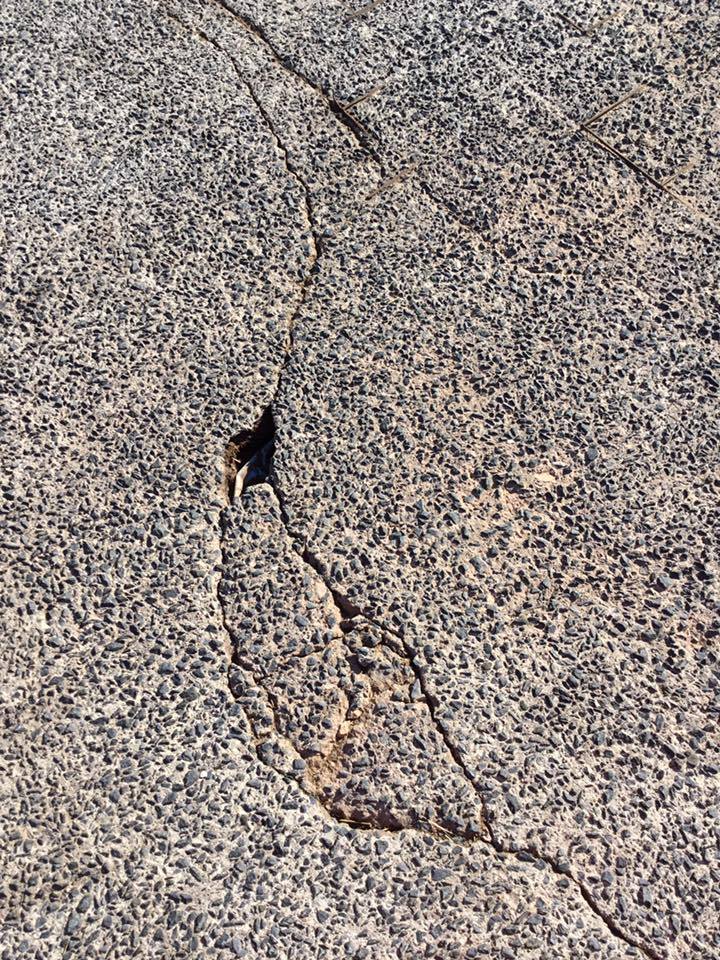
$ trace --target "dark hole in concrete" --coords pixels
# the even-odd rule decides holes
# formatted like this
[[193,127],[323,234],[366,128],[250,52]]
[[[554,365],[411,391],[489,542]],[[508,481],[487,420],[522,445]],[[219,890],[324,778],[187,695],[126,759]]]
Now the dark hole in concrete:
[[241,493],[251,486],[267,481],[271,465],[275,442],[275,426],[271,407],[268,406],[252,429],[240,431],[231,438],[226,447],[225,458],[225,480],[224,487],[228,502],[232,503],[236,495],[238,473],[243,472]]

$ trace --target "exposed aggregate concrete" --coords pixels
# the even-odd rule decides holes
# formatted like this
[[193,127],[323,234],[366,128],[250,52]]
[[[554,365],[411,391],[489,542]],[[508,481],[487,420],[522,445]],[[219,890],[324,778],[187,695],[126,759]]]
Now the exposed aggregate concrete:
[[186,957],[715,957],[720,946],[718,888],[718,362],[713,10],[705,3],[370,4],[110,3],[75,2],[7,5],[3,78],[12,143],[0,166],[3,186],[6,470],[5,737],[2,786],[2,957]]

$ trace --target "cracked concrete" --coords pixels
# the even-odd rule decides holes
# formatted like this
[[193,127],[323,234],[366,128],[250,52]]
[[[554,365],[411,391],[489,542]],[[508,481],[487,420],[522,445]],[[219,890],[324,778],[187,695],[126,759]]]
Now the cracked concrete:
[[718,795],[717,196],[712,183],[717,16],[707,2],[439,4],[243,3],[238,0],[106,4],[11,1],[0,14],[7,47],[2,79],[11,148],[0,163],[3,266],[5,476],[3,712],[1,958],[22,957],[638,957],[709,960],[718,953]]
[[[257,512],[264,511],[274,535],[288,526],[271,485],[267,491],[249,493],[241,507],[251,515],[238,532],[227,520],[223,523],[224,578],[220,596],[231,647],[230,687],[254,728],[259,759],[298,782],[303,790],[316,798],[337,821],[361,829],[398,831],[416,829],[437,837],[448,836],[460,841],[484,842],[500,854],[547,865],[556,874],[569,878],[612,934],[653,959],[661,955],[626,933],[573,875],[569,864],[546,860],[538,850],[502,845],[489,827],[482,803],[483,794],[435,713],[435,705],[413,657],[396,633],[394,645],[379,626],[334,597],[332,588],[311,564],[316,589],[311,592],[327,628],[321,644],[296,654],[250,637],[240,647],[240,629],[234,627],[254,600],[243,577],[249,540],[258,536]],[[428,802],[427,776],[438,778],[434,797]],[[295,613],[294,623],[302,627],[310,626],[306,615]],[[367,678],[367,684],[353,684],[353,675]],[[257,702],[258,691],[265,692],[265,706]],[[400,757],[393,753],[393,738],[401,749]],[[301,547],[290,539],[295,554],[302,554]],[[478,796],[468,799],[468,785]]]

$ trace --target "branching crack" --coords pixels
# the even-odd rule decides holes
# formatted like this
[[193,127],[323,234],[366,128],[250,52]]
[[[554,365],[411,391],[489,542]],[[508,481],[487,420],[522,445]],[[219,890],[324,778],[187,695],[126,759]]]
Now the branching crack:
[[[376,165],[383,181],[375,193],[379,192],[388,185],[406,178],[407,170],[395,176],[388,176],[387,165],[378,148],[376,136],[357,120],[350,112],[349,105],[344,105],[325,87],[314,81],[288,58],[282,55],[263,29],[246,15],[238,13],[226,0],[210,0],[217,6],[221,8],[239,24],[243,30],[254,36],[264,47],[278,66],[315,92],[324,102],[327,108],[348,131],[357,144]],[[478,236],[477,226],[454,203],[438,195],[423,178],[416,178],[420,188],[433,203],[443,208],[457,224]],[[410,164],[410,173],[416,172],[417,164]]]
[[309,76],[294,65],[292,61],[279,51],[262,27],[246,15],[238,13],[226,0],[210,0],[213,4],[223,9],[245,31],[251,34],[267,51],[276,64],[312,90],[323,100],[329,110],[335,117],[350,133],[359,146],[376,162],[383,174],[384,164],[373,143],[373,136],[327,88],[312,80]]
[[[521,846],[503,842],[492,828],[492,816],[487,811],[484,792],[439,715],[440,704],[437,697],[431,690],[423,667],[418,663],[416,654],[401,632],[360,607],[346,596],[328,576],[325,565],[306,545],[301,534],[293,528],[272,464],[265,480],[274,492],[283,526],[296,552],[324,585],[332,599],[342,626],[347,630],[354,622],[363,621],[381,631],[389,648],[407,663],[418,683],[432,720],[452,760],[479,798],[483,812],[482,831],[473,832],[448,830],[446,826],[429,822],[422,826],[400,826],[389,814],[383,821],[349,820],[336,817],[318,795],[299,784],[306,794],[319,802],[333,819],[359,829],[379,829],[395,832],[407,830],[429,833],[437,837],[452,837],[454,842],[465,844],[480,843],[493,849],[497,854],[526,862],[543,863],[554,873],[574,884],[584,901],[614,936],[638,950],[650,960],[664,960],[664,954],[623,930],[609,912],[602,907],[585,883],[573,874],[570,865],[541,851],[534,845]],[[232,649],[237,650],[230,627],[225,623]],[[239,662],[235,653],[235,663]]]
[[[227,645],[229,688],[235,697],[234,670],[250,674],[258,692],[263,690],[276,733],[280,736],[279,703],[242,655],[228,618],[223,597],[223,571],[228,568],[227,539],[230,513],[238,495],[253,484],[268,483],[274,491],[282,523],[297,554],[326,588],[336,608],[341,629],[348,632],[360,619],[380,631],[389,648],[408,665],[419,687],[434,726],[454,764],[480,800],[483,822],[479,831],[450,830],[428,821],[419,826],[399,824],[390,811],[386,818],[377,817],[371,822],[356,818],[349,820],[336,816],[300,778],[284,772],[271,763],[259,743],[257,756],[319,803],[333,819],[357,829],[382,829],[394,832],[410,830],[451,838],[455,844],[484,844],[501,856],[541,863],[576,886],[581,896],[610,933],[652,960],[664,960],[663,954],[622,930],[610,914],[601,907],[583,881],[574,876],[569,866],[533,847],[502,843],[494,830],[482,788],[466,762],[439,713],[440,704],[415,653],[401,631],[386,624],[348,598],[333,581],[320,558],[312,552],[301,533],[293,527],[272,462],[275,445],[274,406],[295,345],[295,325],[320,264],[323,248],[309,189],[252,85],[243,77],[238,62],[216,41],[198,29],[197,35],[229,59],[238,78],[248,92],[280,152],[287,172],[300,187],[308,234],[311,240],[308,261],[293,309],[288,316],[284,357],[279,369],[271,402],[253,428],[236,432],[227,443],[224,460],[223,494],[226,506],[219,513],[221,572],[216,593]],[[277,49],[259,26],[236,12],[225,0],[212,0],[264,45],[276,63],[312,88],[384,174],[384,165],[368,133],[333,96],[292,65]],[[474,229],[457,210],[437,196],[424,181],[420,181],[422,189],[468,228]],[[290,744],[285,744],[291,755],[299,756]],[[181,20],[170,15],[187,30]]]
[[[388,176],[387,162],[381,153],[377,134],[365,127],[350,111],[350,106],[340,102],[328,88],[312,79],[279,50],[261,26],[245,14],[238,13],[227,0],[209,0],[224,11],[245,31],[252,35],[266,50],[277,65],[319,95],[335,118],[348,130],[357,144],[376,165],[383,181],[375,193],[379,192],[387,186],[404,179],[407,171],[395,176]],[[700,216],[688,201],[605,140],[591,126],[597,119],[637,93],[638,89],[633,89],[628,96],[587,121],[578,123],[578,130],[605,150],[619,162],[625,164],[639,177],[687,209],[696,216]],[[419,188],[434,205],[441,207],[459,227],[485,242],[488,238],[486,232],[478,228],[475,215],[467,213],[451,199],[445,198],[436,191],[423,176],[419,175],[414,178]],[[582,32],[590,34],[604,25],[606,21],[602,21],[587,30],[568,20],[568,24]],[[409,165],[411,173],[419,172],[419,163]]]

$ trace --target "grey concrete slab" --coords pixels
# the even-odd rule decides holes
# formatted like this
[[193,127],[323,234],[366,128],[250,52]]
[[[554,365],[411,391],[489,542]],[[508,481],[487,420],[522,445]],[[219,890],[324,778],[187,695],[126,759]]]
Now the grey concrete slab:
[[[712,208],[678,200],[684,169],[665,187],[643,169],[644,148],[680,144],[680,122],[642,103],[685,104],[710,78],[712,23],[708,6],[680,3],[596,5],[219,4],[10,2],[1,11],[4,152],[0,161],[3,349],[3,743],[0,752],[0,957],[290,957],[713,957],[717,954],[718,664],[718,241]],[[663,101],[629,100],[584,131],[585,111],[648,75]]]
[[[591,273],[531,275],[471,252],[442,214],[427,207],[423,215],[379,213],[385,232],[371,246],[372,225],[347,241],[345,287],[316,291],[282,398],[277,466],[291,522],[322,559],[328,579],[367,615],[405,634],[437,697],[436,715],[457,743],[483,793],[497,839],[543,852],[570,870],[636,937],[666,955],[713,955],[714,906],[705,894],[715,829],[705,815],[717,800],[717,745],[712,735],[717,681],[713,644],[717,628],[713,496],[716,437],[712,381],[701,372],[714,361],[712,301],[704,302],[705,242],[673,207],[643,219],[637,209],[616,227]],[[616,259],[620,237],[642,262]],[[417,217],[427,224],[421,237],[413,229]],[[402,210],[413,208],[408,182]],[[548,348],[563,362],[549,365]]]

